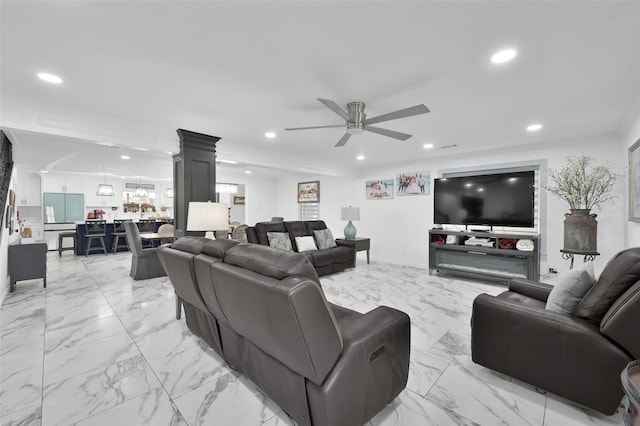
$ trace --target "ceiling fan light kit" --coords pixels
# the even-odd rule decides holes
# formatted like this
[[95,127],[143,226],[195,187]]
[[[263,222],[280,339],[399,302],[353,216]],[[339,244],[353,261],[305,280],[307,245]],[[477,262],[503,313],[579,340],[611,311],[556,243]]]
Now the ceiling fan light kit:
[[338,147],[344,146],[349,139],[351,135],[360,133],[367,131],[400,140],[408,140],[412,135],[381,128],[370,126],[373,124],[421,114],[428,113],[429,109],[423,104],[418,105],[377,116],[367,120],[364,110],[365,108],[365,103],[357,101],[348,103],[346,112],[333,101],[326,99],[318,98],[318,101],[333,111],[346,121],[344,125],[333,125],[291,128],[286,128],[285,131],[301,130],[336,127],[346,127],[346,132],[335,146]]

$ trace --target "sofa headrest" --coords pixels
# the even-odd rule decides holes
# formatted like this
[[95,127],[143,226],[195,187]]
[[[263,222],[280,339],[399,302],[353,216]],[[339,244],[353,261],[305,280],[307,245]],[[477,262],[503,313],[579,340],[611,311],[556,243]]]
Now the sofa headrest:
[[640,246],[622,251],[617,254],[608,262],[594,286],[586,294],[574,312],[573,315],[599,325],[604,316],[618,298],[640,279]]
[[209,240],[203,237],[183,236],[176,240],[171,244],[171,248],[178,250],[195,254],[201,253],[202,249],[204,243]]
[[310,235],[313,235],[313,231],[327,229],[326,223],[322,220],[311,220],[305,222],[307,227],[307,229]]
[[278,223],[270,222],[260,222],[255,225],[255,229],[259,244],[265,245],[269,245],[268,237],[267,236],[267,232],[286,232],[284,222],[276,222]]
[[244,268],[266,276],[281,280],[292,275],[300,275],[320,284],[317,274],[311,263],[304,254],[296,253],[257,244],[240,243],[229,249],[224,256],[224,263]]
[[205,239],[207,240],[204,244],[201,252],[204,254],[222,259],[223,259],[226,251],[240,243],[234,240],[224,239],[215,239],[217,240]]
[[292,239],[292,243],[295,243],[295,237],[312,235],[312,232],[309,231],[306,225],[305,221],[289,221],[285,223],[286,232],[288,232],[291,239]]

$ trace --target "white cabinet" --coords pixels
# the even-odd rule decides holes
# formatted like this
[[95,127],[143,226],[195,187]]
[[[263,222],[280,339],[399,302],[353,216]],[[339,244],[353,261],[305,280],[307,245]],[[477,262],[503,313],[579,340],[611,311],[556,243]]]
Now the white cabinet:
[[50,173],[42,177],[42,192],[61,193],[84,193],[83,177],[80,175],[71,175],[54,173]]
[[41,186],[40,175],[36,173],[24,172],[17,172],[16,201],[17,206],[41,206]]

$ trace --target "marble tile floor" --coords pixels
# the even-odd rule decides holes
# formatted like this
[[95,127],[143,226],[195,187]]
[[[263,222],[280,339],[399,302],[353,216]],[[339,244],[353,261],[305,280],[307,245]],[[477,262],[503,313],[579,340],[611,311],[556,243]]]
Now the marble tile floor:
[[[18,282],[16,292],[8,295],[0,311],[0,425],[7,425],[265,425],[270,426],[294,424],[282,410],[245,378],[227,367],[223,360],[187,329],[184,320],[175,320],[173,289],[166,277],[134,282],[129,276],[130,254],[76,256],[51,252],[48,256],[48,288],[43,290],[41,280]],[[409,381],[405,390],[368,423],[372,426],[457,425],[537,425],[554,426],[623,424],[621,413],[608,417],[575,405],[555,395],[538,393],[533,387],[474,364],[470,356],[470,321],[472,300],[481,292],[496,294],[504,290],[504,285],[448,277],[430,276],[424,269],[373,262],[369,265],[359,260],[357,268],[321,278],[328,300],[364,313],[383,303],[408,312],[412,320],[412,349]]]

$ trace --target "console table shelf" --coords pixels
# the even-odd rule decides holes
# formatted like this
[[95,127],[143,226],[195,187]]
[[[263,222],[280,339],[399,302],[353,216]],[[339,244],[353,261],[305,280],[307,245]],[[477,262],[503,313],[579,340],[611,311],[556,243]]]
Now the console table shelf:
[[439,230],[429,231],[429,272],[444,270],[454,273],[468,274],[478,277],[507,281],[512,278],[539,279],[539,236],[527,234],[512,234],[488,232]]

